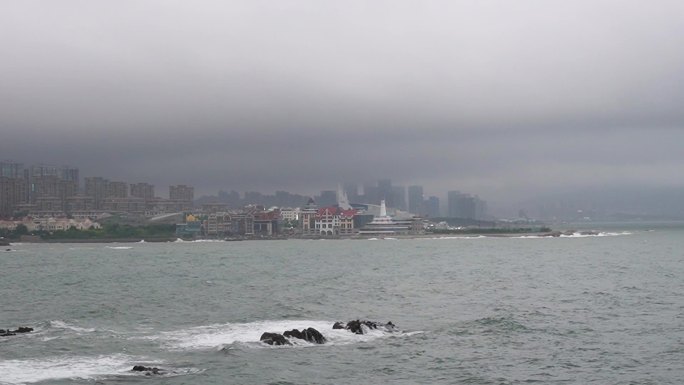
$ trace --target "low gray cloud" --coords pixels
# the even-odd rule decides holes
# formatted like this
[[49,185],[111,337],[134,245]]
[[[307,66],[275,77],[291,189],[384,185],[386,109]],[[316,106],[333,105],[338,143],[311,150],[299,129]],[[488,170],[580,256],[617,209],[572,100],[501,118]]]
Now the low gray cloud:
[[218,2],[132,1],[100,2],[67,0],[6,2],[0,6],[2,60],[0,64],[0,157],[31,163],[62,163],[80,166],[83,175],[97,175],[134,182],[148,180],[157,184],[190,183],[206,194],[222,188],[274,190],[283,189],[305,193],[333,187],[340,181],[366,181],[388,176],[398,183],[421,183],[432,193],[455,189],[477,193],[488,199],[511,202],[535,195],[598,185],[644,185],[681,187],[684,183],[684,126],[684,55],[679,37],[684,35],[684,5],[678,1],[516,1],[348,1]]

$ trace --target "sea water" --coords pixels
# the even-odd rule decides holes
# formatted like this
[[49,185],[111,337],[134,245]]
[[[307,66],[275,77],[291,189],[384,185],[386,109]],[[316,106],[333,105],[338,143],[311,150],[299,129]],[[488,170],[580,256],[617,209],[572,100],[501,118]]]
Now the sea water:
[[[0,384],[524,384],[680,384],[684,378],[684,228],[674,227],[634,227],[602,231],[600,235],[552,238],[508,237],[461,237],[361,240],[312,240],[108,244],[13,244],[10,251],[0,252],[0,328],[33,327],[32,333],[0,338]],[[314,327],[328,339],[322,346],[295,339],[292,346],[270,346],[258,341],[262,333]],[[393,321],[398,331],[372,330],[363,336],[332,328],[333,322],[354,320]],[[148,376],[130,371],[135,364],[162,368],[166,374]]]

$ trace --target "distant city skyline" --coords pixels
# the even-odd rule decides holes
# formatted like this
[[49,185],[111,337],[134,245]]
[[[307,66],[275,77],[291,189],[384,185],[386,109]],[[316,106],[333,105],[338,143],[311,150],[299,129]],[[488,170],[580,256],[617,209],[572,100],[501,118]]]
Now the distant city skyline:
[[[637,217],[641,215],[668,218],[684,218],[684,200],[681,199],[684,189],[674,188],[661,188],[657,189],[647,186],[635,186],[631,189],[610,188],[599,185],[593,188],[571,191],[560,194],[530,196],[513,205],[503,205],[499,202],[486,199],[487,193],[476,191],[467,191],[455,185],[441,191],[428,189],[422,185],[411,183],[398,185],[388,178],[379,178],[374,181],[358,182],[339,182],[313,187],[312,189],[288,190],[284,187],[266,190],[258,190],[236,186],[219,188],[215,190],[201,190],[192,185],[194,199],[218,197],[221,192],[237,192],[241,199],[248,201],[249,194],[257,194],[267,196],[276,196],[279,191],[304,197],[320,197],[321,193],[335,194],[338,185],[346,189],[354,187],[357,194],[363,193],[365,188],[369,189],[371,195],[378,193],[379,184],[389,181],[392,188],[402,190],[403,201],[398,204],[389,197],[388,202],[400,209],[409,211],[412,187],[419,187],[422,192],[424,209],[420,213],[444,216],[450,214],[449,199],[449,191],[458,191],[485,201],[487,215],[501,218],[518,216],[522,213],[538,219],[598,217],[615,214],[624,214]],[[80,178],[82,191],[85,189],[85,178],[90,178],[75,164],[60,166],[46,162],[27,163],[6,159],[0,162],[3,166],[0,175],[17,173],[16,164],[39,173],[64,173],[64,178]],[[131,197],[156,196],[163,198],[169,197],[168,186],[183,185],[179,183],[166,186],[150,181],[131,180],[126,178],[103,178],[114,183],[125,183],[127,191],[133,188],[146,189],[147,192],[130,193]],[[328,203],[333,198],[324,196],[323,203]],[[353,202],[355,194],[348,194]]]

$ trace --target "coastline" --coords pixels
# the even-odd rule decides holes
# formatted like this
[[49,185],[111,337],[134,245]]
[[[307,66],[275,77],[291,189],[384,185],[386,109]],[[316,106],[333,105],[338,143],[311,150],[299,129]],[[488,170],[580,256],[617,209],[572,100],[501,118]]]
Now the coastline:
[[474,239],[479,238],[523,238],[527,237],[542,238],[551,238],[581,236],[598,236],[602,233],[595,231],[576,231],[572,230],[562,232],[558,231],[548,232],[532,232],[490,233],[484,232],[480,233],[476,232],[470,233],[453,233],[447,234],[439,233],[417,234],[406,235],[370,236],[330,237],[303,237],[299,236],[285,237],[246,237],[237,239],[233,238],[227,238],[223,239],[211,238],[184,239],[177,237],[143,238],[138,237],[134,238],[115,238],[95,239],[91,238],[83,239],[37,239],[32,237],[28,239],[22,239],[15,242],[10,241],[10,244],[15,243],[49,243],[53,244],[58,243],[76,243],[80,244],[91,243],[170,243],[177,242],[180,238],[183,242],[204,241],[235,242],[236,241],[262,241],[285,240],[380,240],[409,239],[466,239],[470,238]]

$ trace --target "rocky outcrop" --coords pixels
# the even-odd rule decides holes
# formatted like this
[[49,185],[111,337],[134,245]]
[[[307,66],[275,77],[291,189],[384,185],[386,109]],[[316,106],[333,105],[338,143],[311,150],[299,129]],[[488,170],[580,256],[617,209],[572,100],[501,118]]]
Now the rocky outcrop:
[[346,323],[339,322],[335,322],[332,329],[345,329],[350,331],[356,334],[365,334],[364,330],[364,326],[372,330],[382,328],[387,331],[391,332],[395,330],[395,326],[390,320],[388,323],[384,324],[372,321],[364,320],[360,320],[356,319],[358,320],[353,320]]
[[28,333],[33,331],[35,329],[28,327],[20,327],[14,330],[7,329],[9,330],[0,329],[0,337],[11,336],[18,334]]
[[282,334],[276,333],[266,332],[261,335],[260,340],[262,342],[266,343],[270,345],[291,345],[291,344]]
[[[286,331],[282,334],[278,333],[266,332],[261,335],[260,341],[270,345],[292,345],[290,339],[295,338],[300,339],[317,344],[323,344],[328,341],[319,331],[314,328],[310,327],[302,330],[296,329]],[[331,329],[344,329],[356,334],[364,334],[369,330],[375,330],[380,329],[389,332],[394,332],[396,329],[395,325],[390,321],[386,323],[382,323],[371,321],[358,319],[347,322],[335,322]]]
[[278,333],[264,332],[260,338],[260,341],[272,345],[291,345],[291,342],[287,339],[294,338],[301,339],[312,343],[321,344],[326,343],[326,338],[317,330],[311,327],[301,330],[293,329],[285,332],[282,334]]
[[311,327],[310,327],[301,331],[297,329],[293,329],[282,334],[286,337],[291,337],[305,340],[312,343],[321,344],[325,343],[326,341],[325,337],[317,330]]
[[160,375],[165,374],[164,370],[161,369],[156,367],[148,367],[140,365],[135,365],[131,371],[136,372],[141,372],[145,374],[146,375]]

